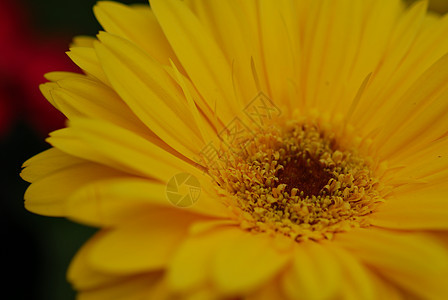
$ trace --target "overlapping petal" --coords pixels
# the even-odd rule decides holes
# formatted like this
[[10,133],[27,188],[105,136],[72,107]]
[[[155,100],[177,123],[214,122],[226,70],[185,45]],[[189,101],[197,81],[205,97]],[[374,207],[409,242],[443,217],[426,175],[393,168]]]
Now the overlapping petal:
[[[170,60],[175,60],[175,56],[154,15],[151,9],[147,6],[137,8],[110,1],[100,1],[94,8],[95,15],[105,31],[126,39],[136,44],[140,48],[163,64],[168,65]],[[146,30],[141,30],[143,28]]]
[[289,270],[283,274],[283,288],[290,299],[296,299],[300,298],[309,299],[334,299],[340,292],[340,288],[339,279],[342,275],[342,267],[333,253],[321,245],[313,242],[309,242],[302,245],[295,245],[293,254],[294,258]]
[[378,272],[384,277],[394,282],[402,288],[427,299],[436,298],[440,295],[446,295],[448,291],[446,285],[440,284],[439,279],[444,278],[448,275],[448,252],[446,247],[433,237],[420,233],[414,233],[396,232],[371,228],[369,229],[361,229],[342,235],[337,236],[335,243],[347,248],[364,262]]
[[[127,220],[141,217],[159,210],[162,211],[169,209],[176,210],[182,214],[187,212],[171,203],[166,193],[166,183],[157,182],[143,178],[126,176],[94,182],[84,186],[71,195],[67,200],[68,217],[83,223],[104,227],[115,226]],[[189,208],[188,213],[198,214],[199,219],[201,215],[203,219],[217,218],[226,218],[225,207],[220,203],[211,195],[207,194],[207,190],[202,190],[199,198],[193,207]]]
[[143,176],[166,182],[173,176],[182,171],[200,175],[201,171],[191,164],[160,148],[149,141],[133,132],[104,121],[83,119],[78,119],[71,122],[71,127],[53,132],[48,140],[50,144],[59,149],[74,156],[79,157],[115,168],[134,175]]
[[87,258],[95,269],[108,273],[124,275],[136,274],[146,271],[158,270],[164,268],[170,260],[173,253],[182,240],[187,230],[190,223],[194,221],[195,217],[175,210],[167,209],[149,211],[144,216],[130,220],[116,228],[108,229],[106,233],[101,236],[92,247]]
[[25,207],[30,211],[44,215],[53,216],[67,216],[66,205],[66,198],[78,189],[96,180],[116,177],[122,175],[121,172],[108,167],[88,162],[82,162],[58,169],[33,181],[32,185],[27,190],[25,194]]
[[448,202],[447,198],[448,190],[446,183],[425,188],[421,188],[417,190],[411,190],[406,192],[400,193],[382,205],[372,216],[372,224],[385,228],[408,230],[446,230],[448,227]]
[[168,0],[164,1],[156,0],[152,0],[151,4],[157,19],[180,62],[198,90],[209,103],[209,105],[218,114],[225,124],[231,121],[239,112],[243,107],[237,103],[238,93],[236,96],[232,83],[231,67],[225,58],[221,50],[217,45],[211,34],[184,3],[174,0]]

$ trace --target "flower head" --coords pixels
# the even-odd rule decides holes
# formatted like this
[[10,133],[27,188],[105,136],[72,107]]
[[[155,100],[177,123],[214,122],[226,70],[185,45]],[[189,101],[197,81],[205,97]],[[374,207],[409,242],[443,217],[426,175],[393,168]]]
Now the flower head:
[[67,128],[53,132],[47,140],[54,147],[26,161],[22,176],[32,183],[25,195],[26,208],[41,215],[61,216],[101,228],[84,246],[74,258],[67,275],[82,299],[403,299],[408,298],[443,299],[448,293],[444,280],[448,277],[448,203],[446,198],[448,173],[448,38],[448,18],[426,14],[426,1],[408,7],[398,0],[334,1],[317,0],[204,1],[151,0],[151,8],[100,1],[94,12],[105,30],[95,38],[76,38],[68,55],[86,74],[48,73],[49,82],[40,87],[45,97],[70,119]]

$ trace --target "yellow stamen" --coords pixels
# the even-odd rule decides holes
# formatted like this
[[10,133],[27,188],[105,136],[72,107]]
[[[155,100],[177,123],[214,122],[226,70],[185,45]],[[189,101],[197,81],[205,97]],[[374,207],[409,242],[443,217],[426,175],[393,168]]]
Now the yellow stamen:
[[233,207],[241,223],[241,227],[247,230],[272,233],[279,233],[290,237],[299,242],[309,239],[332,239],[334,233],[349,230],[350,228],[368,226],[367,215],[372,212],[381,199],[377,181],[374,179],[367,163],[353,151],[338,148],[337,143],[331,135],[320,131],[316,126],[291,122],[286,126],[274,126],[247,137],[243,151],[234,154],[230,164],[219,170],[209,168],[210,173],[219,183],[219,187],[229,194],[231,201],[229,205]]

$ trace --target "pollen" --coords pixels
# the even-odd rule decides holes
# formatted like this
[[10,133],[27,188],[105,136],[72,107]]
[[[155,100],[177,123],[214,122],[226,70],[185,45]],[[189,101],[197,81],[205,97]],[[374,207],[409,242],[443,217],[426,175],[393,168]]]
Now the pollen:
[[[332,239],[335,233],[342,232],[355,228],[369,226],[368,217],[382,200],[380,185],[373,175],[369,163],[354,151],[340,148],[333,134],[321,130],[315,125],[290,122],[284,126],[272,126],[248,135],[246,139],[239,139],[237,144],[225,149],[227,160],[221,167],[209,170],[220,189],[229,196],[229,204],[244,230],[283,234],[298,242],[309,240]],[[228,149],[238,149],[238,151],[232,151]]]

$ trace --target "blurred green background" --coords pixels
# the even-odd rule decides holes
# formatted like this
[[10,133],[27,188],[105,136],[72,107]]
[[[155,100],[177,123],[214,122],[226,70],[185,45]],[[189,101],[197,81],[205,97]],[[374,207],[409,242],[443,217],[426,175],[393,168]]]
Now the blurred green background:
[[[6,284],[2,299],[23,300],[68,300],[75,299],[75,294],[66,280],[65,274],[70,261],[77,250],[95,231],[95,229],[82,226],[60,218],[50,218],[32,214],[26,211],[23,206],[23,195],[28,184],[20,179],[18,175],[23,161],[49,147],[44,141],[47,132],[38,131],[26,119],[25,115],[16,112],[17,117],[10,124],[7,131],[0,139],[1,159],[0,176],[1,188],[0,227],[3,256],[6,266]],[[35,40],[39,40],[52,45],[56,40],[59,46],[62,42],[61,51],[66,51],[71,38],[76,35],[94,35],[101,29],[92,12],[92,8],[96,0],[0,0],[9,1],[21,9],[23,18],[32,33]],[[431,8],[443,11],[448,9],[448,0],[433,0]],[[147,3],[143,0],[119,1],[125,3]],[[39,82],[44,82],[43,78],[39,77]],[[37,90],[37,85],[32,87]]]

